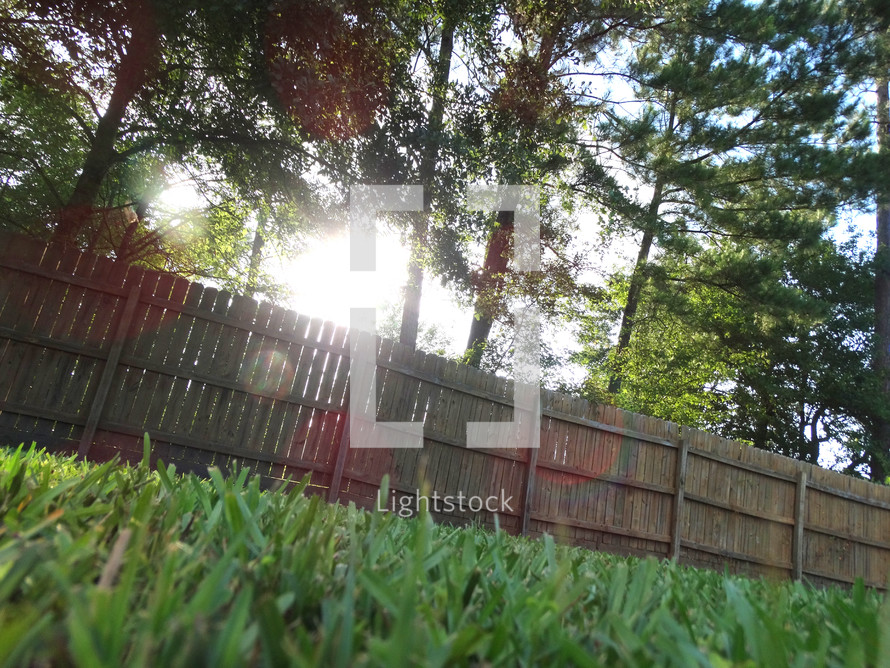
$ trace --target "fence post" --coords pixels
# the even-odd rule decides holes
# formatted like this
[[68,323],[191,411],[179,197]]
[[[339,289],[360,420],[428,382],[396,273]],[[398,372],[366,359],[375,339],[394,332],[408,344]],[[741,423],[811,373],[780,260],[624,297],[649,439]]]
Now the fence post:
[[527,468],[523,496],[521,523],[521,535],[525,536],[528,535],[528,529],[530,521],[531,503],[535,481],[535,475],[539,448],[528,448]]
[[89,411],[88,416],[78,448],[78,456],[83,459],[88,455],[100,420],[121,355],[139,299],[140,291],[139,285],[133,285],[130,289],[129,294],[116,330],[96,393]]
[[794,580],[801,580],[802,576],[803,554],[803,539],[805,520],[806,498],[807,474],[806,469],[799,472],[796,490],[796,498],[794,522],[794,531],[792,549],[792,575]]
[[679,559],[681,544],[681,519],[683,511],[687,469],[688,449],[688,441],[684,438],[680,438],[678,445],[678,450],[676,472],[677,489],[674,497],[671,539],[671,558],[675,563]]
[[344,421],[340,438],[337,444],[335,454],[335,462],[327,498],[328,503],[333,503],[337,501],[339,497],[339,490],[342,483],[342,479],[345,466],[345,461],[348,453],[350,438],[350,426],[349,428],[350,417],[348,413],[349,399],[349,393],[348,390],[343,404],[347,408],[342,414],[341,419]]

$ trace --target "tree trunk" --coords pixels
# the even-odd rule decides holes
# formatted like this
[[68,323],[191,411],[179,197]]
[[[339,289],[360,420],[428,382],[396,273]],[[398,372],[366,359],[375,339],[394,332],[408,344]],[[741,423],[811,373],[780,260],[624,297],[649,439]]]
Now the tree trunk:
[[147,12],[138,12],[133,20],[131,40],[117,70],[115,84],[105,112],[99,121],[74,189],[61,213],[52,240],[68,243],[74,242],[91,217],[104,178],[114,162],[116,155],[114,148],[127,108],[147,80],[150,64],[156,54],[157,36],[153,21]]
[[644,231],[628,292],[627,300],[623,311],[616,352],[618,363],[618,371],[610,378],[608,389],[609,393],[616,393],[620,391],[622,380],[622,375],[620,369],[622,353],[628,348],[634,328],[635,319],[644,285],[646,280],[645,271],[654,238],[655,224],[662,198],[663,186],[663,181],[660,176],[656,182],[654,192],[647,211],[647,217],[648,221]]
[[[890,404],[890,192],[884,187],[877,192],[877,214],[876,218],[877,238],[875,280],[875,352],[874,367],[880,378],[881,405],[885,410]],[[874,448],[870,458],[870,470],[872,481],[883,482],[890,471],[890,421],[886,413],[875,417]],[[877,108],[879,153],[890,158],[890,94],[888,90],[888,76],[877,80],[878,103]]]
[[[658,214],[662,201],[664,182],[664,177],[660,173],[656,178],[653,194],[646,214],[647,218],[637,259],[631,279],[627,300],[623,311],[616,353],[617,365],[615,374],[610,379],[607,391],[613,394],[619,392],[622,384],[621,355],[628,348],[633,332],[635,319],[646,278],[645,269],[653,241]],[[665,142],[670,142],[675,128],[677,96],[671,98]]]
[[253,297],[256,293],[263,248],[265,244],[265,236],[267,221],[267,214],[265,207],[261,207],[258,213],[258,221],[253,240],[246,282],[245,293],[246,297]]
[[514,229],[514,212],[503,211],[498,213],[496,225],[489,238],[484,264],[475,286],[476,296],[473,319],[464,357],[464,363],[479,368],[484,352],[485,346],[493,324],[493,317],[498,308],[502,294],[505,274],[508,268],[509,250]]
[[[456,19],[450,12],[444,19],[441,40],[432,83],[432,95],[433,99],[428,118],[426,139],[422,150],[420,171],[420,181],[424,188],[424,198],[427,202],[435,175],[438,156],[438,138],[443,127],[445,98],[450,75]],[[410,238],[410,254],[408,266],[408,280],[404,288],[404,300],[400,334],[400,342],[411,347],[416,347],[418,333],[423,279],[423,261],[428,243],[428,206],[425,211],[413,214],[414,222]]]
[[804,460],[817,466],[819,461],[822,440],[819,435],[819,424],[823,417],[825,412],[825,408],[819,408],[810,419],[809,424],[810,435],[807,441],[808,447]]
[[[404,344],[412,347],[416,347],[419,328],[420,306],[424,274],[423,273],[423,259],[424,245],[420,242],[427,237],[426,215],[424,211],[413,214],[416,218],[410,239],[410,253],[407,271],[408,275],[407,281],[403,289],[404,299],[399,341]],[[422,219],[421,223],[418,219]]]

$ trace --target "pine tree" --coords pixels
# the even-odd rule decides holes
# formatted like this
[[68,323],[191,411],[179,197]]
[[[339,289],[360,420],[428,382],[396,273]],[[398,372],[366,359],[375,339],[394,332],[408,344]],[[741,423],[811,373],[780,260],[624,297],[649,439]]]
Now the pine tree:
[[[838,13],[778,2],[778,7],[727,2],[699,7],[701,12],[653,33],[636,51],[631,69],[643,107],[637,115],[610,113],[601,127],[608,138],[603,150],[615,155],[651,193],[647,202],[617,211],[642,238],[634,271],[616,284],[622,301],[618,344],[607,361],[611,372],[607,389],[624,406],[695,424],[723,425],[723,433],[815,462],[829,422],[849,420],[852,409],[834,406],[825,398],[831,383],[823,365],[807,371],[821,322],[832,312],[832,304],[807,293],[806,287],[789,278],[793,266],[826,252],[822,234],[834,224],[834,212],[862,187],[850,183],[851,166],[868,135],[864,124],[854,113],[836,73],[856,34]],[[861,357],[851,354],[849,379],[862,376]],[[602,397],[604,389],[591,378],[590,394]]]

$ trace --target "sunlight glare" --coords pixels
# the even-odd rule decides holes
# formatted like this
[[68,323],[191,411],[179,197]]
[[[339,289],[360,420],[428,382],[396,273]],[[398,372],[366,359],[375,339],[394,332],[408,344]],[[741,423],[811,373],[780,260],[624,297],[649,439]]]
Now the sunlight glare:
[[180,182],[164,190],[158,197],[158,202],[163,209],[170,212],[181,212],[193,209],[199,209],[203,207],[205,203],[201,196],[189,182]]
[[[288,306],[298,312],[349,326],[350,307],[376,307],[378,332],[387,313],[401,315],[402,291],[407,278],[408,251],[396,233],[384,231],[377,236],[377,272],[349,272],[349,238],[347,234],[331,236],[311,244],[305,252],[282,262],[282,279],[291,286],[293,296],[288,302]],[[433,326],[446,341],[449,354],[462,354],[472,318],[472,310],[457,304],[447,288],[433,277],[425,276],[421,309],[421,331]]]
[[386,306],[400,302],[402,288],[406,280],[408,253],[395,234],[379,234],[377,240],[377,272],[350,272],[349,262],[350,256],[349,236],[344,234],[324,238],[311,244],[305,252],[282,263],[282,269],[286,274],[283,278],[294,291],[289,305],[298,312],[348,325],[351,307],[376,307],[380,313]]

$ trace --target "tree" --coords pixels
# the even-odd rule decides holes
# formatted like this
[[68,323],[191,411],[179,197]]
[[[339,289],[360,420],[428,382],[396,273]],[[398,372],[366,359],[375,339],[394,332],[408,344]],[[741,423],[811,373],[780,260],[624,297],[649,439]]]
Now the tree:
[[[844,155],[852,155],[852,145],[842,152],[825,149],[812,140],[836,131],[832,126],[845,111],[843,93],[833,81],[831,61],[850,35],[840,29],[820,46],[824,53],[814,55],[800,36],[806,34],[806,22],[786,17],[783,32],[774,35],[764,31],[763,7],[750,7],[730,2],[698,7],[689,21],[672,17],[660,30],[647,34],[628,68],[639,99],[645,101],[639,114],[608,110],[600,126],[605,142],[601,150],[620,161],[637,182],[646,184],[651,194],[647,203],[625,205],[617,213],[641,234],[636,262],[630,279],[615,351],[616,373],[609,381],[609,391],[616,394],[621,388],[620,359],[630,342],[654,244],[664,251],[691,254],[714,238],[813,239],[821,232],[820,216],[801,215],[806,210],[829,211],[843,196],[831,194],[843,177]],[[848,137],[852,144],[863,135],[861,123]],[[781,61],[776,54],[785,50]]]
[[614,194],[614,188],[592,189],[592,194],[615,211],[617,222],[628,221],[641,240],[634,270],[612,282],[621,316],[617,347],[605,355],[609,342],[602,329],[592,329],[591,338],[600,342],[585,358],[606,365],[608,383],[603,385],[602,370],[592,373],[586,392],[600,398],[611,396],[625,407],[704,427],[810,461],[818,460],[820,443],[859,431],[869,413],[849,399],[869,377],[863,366],[862,289],[845,295],[812,292],[821,281],[807,263],[849,286],[852,276],[867,275],[866,264],[829,261],[835,252],[823,237],[840,205],[861,202],[867,184],[852,176],[869,134],[837,74],[863,34],[831,8],[823,16],[810,7],[784,7],[765,32],[762,7],[720,2],[646,35],[629,68],[641,105],[635,114],[607,111],[601,127],[602,151],[617,159],[650,193],[644,204]]
[[[420,163],[418,168],[420,183],[431,192],[425,195],[432,201],[439,149],[444,127],[446,99],[454,49],[455,33],[459,20],[459,8],[455,2],[443,2],[441,12],[441,30],[438,41],[438,50],[434,58],[430,58],[432,73],[430,84],[431,105],[426,119],[425,136],[420,145]],[[425,211],[412,215],[413,223],[409,240],[410,253],[408,267],[408,277],[404,292],[404,301],[399,340],[406,345],[416,347],[419,324],[425,250],[428,242],[429,222]]]
[[[574,196],[565,182],[574,165],[585,160],[585,150],[578,143],[578,104],[584,90],[575,90],[568,76],[579,61],[579,51],[594,55],[634,10],[637,3],[620,3],[606,9],[589,2],[533,3],[518,0],[504,4],[504,26],[501,31],[477,42],[476,55],[488,74],[478,85],[489,94],[483,117],[485,126],[482,164],[488,167],[476,176],[502,184],[534,184],[544,190],[542,240],[543,267],[539,276],[517,277],[508,270],[513,224],[511,213],[502,211],[489,218],[484,233],[485,250],[483,264],[473,276],[472,289],[474,312],[464,358],[469,365],[481,366],[495,320],[511,321],[506,305],[512,298],[533,301],[550,319],[559,318],[556,302],[576,300],[586,289],[576,280],[582,268],[577,257],[571,257],[567,247],[572,238],[570,213]],[[559,203],[548,208],[549,199]]]
[[[874,399],[875,379],[869,367],[872,318],[870,261],[850,242],[839,249],[828,239],[807,251],[791,254],[770,253],[760,259],[740,253],[737,269],[748,274],[750,290],[739,291],[737,279],[725,274],[694,275],[695,267],[667,269],[661,266],[650,277],[649,289],[638,313],[638,325],[624,360],[621,406],[715,432],[775,452],[817,464],[824,444],[861,443],[865,430],[878,407]],[[610,369],[606,361],[609,350],[608,333],[588,327],[589,344],[582,358],[593,369],[584,393],[602,400]],[[862,453],[851,452],[851,469],[860,467]]]
[[[436,255],[455,257],[454,246],[459,243],[453,232],[452,219],[461,213],[454,196],[464,165],[464,147],[469,140],[455,115],[457,106],[468,106],[466,90],[450,81],[455,45],[464,26],[478,19],[481,3],[460,3],[452,0],[430,3],[393,3],[385,8],[383,20],[390,28],[397,48],[388,58],[386,99],[364,131],[324,147],[323,154],[327,163],[325,174],[344,189],[359,182],[378,184],[418,184],[424,187],[424,210],[390,217],[392,222],[403,230],[410,250],[407,281],[403,293],[400,340],[407,345],[416,346],[424,274],[437,260]],[[462,279],[466,273],[459,266],[444,270],[453,278]]]
[[888,158],[890,154],[890,94],[888,90],[888,72],[890,68],[890,13],[884,1],[869,1],[859,3],[843,3],[840,8],[847,22],[857,28],[862,36],[857,49],[851,49],[842,70],[846,85],[851,89],[870,84],[877,97],[877,105],[869,110],[875,130],[873,137],[876,151],[864,153],[857,171],[858,179],[868,191],[876,210],[876,243],[873,268],[873,295],[872,370],[876,377],[876,384],[870,390],[876,400],[866,420],[868,434],[860,440],[863,448],[854,458],[854,463],[867,464],[873,481],[887,482],[890,466],[890,334],[890,250],[890,208],[887,190]]
[[26,233],[34,231],[35,221],[50,221],[56,212],[64,205],[83,159],[83,143],[81,136],[86,130],[77,120],[88,113],[83,101],[78,95],[63,90],[53,91],[41,86],[27,84],[19,80],[14,73],[6,71],[0,77],[0,171],[3,183],[0,193],[0,223],[4,228]]
[[[257,285],[255,263],[266,236],[291,237],[323,199],[304,175],[320,164],[319,145],[359,129],[386,99],[369,95],[368,82],[385,92],[387,60],[393,40],[377,8],[364,2],[346,2],[339,9],[318,2],[246,2],[197,3],[72,1],[39,3],[34,7],[11,3],[5,6],[0,27],[11,46],[3,53],[3,109],[23,109],[16,99],[26,95],[43,100],[26,114],[7,113],[2,141],[11,164],[4,197],[18,203],[8,223],[41,235],[49,228],[55,239],[160,268],[212,276],[236,287],[241,269],[251,276],[246,287]],[[153,200],[172,176],[189,173],[209,201],[203,214],[163,219]],[[53,124],[59,118],[78,131],[58,137],[39,160],[29,142],[29,126]],[[337,72],[318,69],[318,48],[341,58],[325,58]],[[39,185],[49,194],[36,198],[41,208],[21,206]],[[325,113],[297,101],[323,98]],[[268,210],[264,224],[251,212]],[[316,20],[307,29],[304,18],[314,12]],[[331,43],[318,44],[319,33],[331,37]],[[220,256],[236,264],[222,265]],[[81,161],[71,175],[73,160]],[[208,243],[194,243],[197,235]]]
[[[875,324],[874,368],[881,380],[878,392],[884,407],[890,406],[890,196],[884,183],[877,191],[875,274],[874,292]],[[872,479],[884,481],[890,472],[890,415],[876,415],[873,432],[875,445],[870,461]],[[879,73],[877,80],[877,138],[879,155],[886,160],[890,155],[890,97],[888,75],[890,65],[886,65],[883,72]]]

